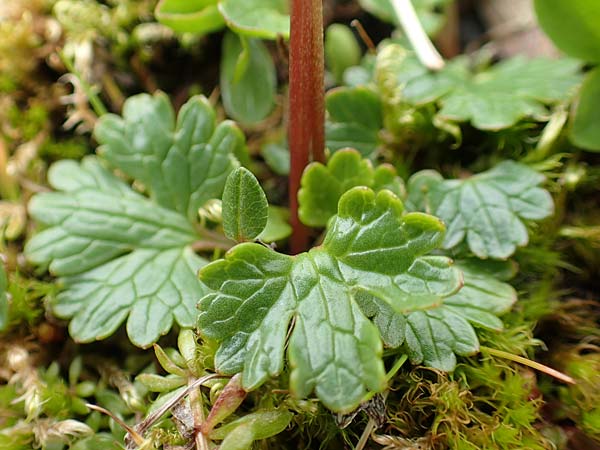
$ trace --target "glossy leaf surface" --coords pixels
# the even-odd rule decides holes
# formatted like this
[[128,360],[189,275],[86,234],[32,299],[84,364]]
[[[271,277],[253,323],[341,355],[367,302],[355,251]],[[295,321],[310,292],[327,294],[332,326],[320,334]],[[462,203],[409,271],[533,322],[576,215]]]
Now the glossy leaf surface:
[[111,114],[103,116],[95,128],[95,137],[101,145],[99,152],[112,165],[143,184],[148,190],[152,199],[159,205],[177,211],[192,221],[196,219],[198,210],[209,199],[220,198],[228,174],[238,165],[235,155],[244,151],[244,136],[232,122],[225,121],[217,125],[214,111],[205,97],[192,97],[181,109],[176,119],[175,114],[166,94],[159,93],[153,96],[142,94],[129,98],[123,108],[123,117]]
[[480,258],[492,258],[505,259],[512,255],[518,246],[526,245],[528,241],[528,232],[524,222],[528,220],[541,220],[551,215],[553,211],[553,202],[550,194],[538,186],[544,182],[544,176],[522,164],[511,161],[504,161],[490,170],[463,180],[443,180],[439,175],[429,171],[412,175],[408,189],[410,203],[441,218],[448,225],[443,247],[450,250],[465,241],[471,251]]
[[[355,408],[368,391],[378,391],[384,388],[384,373],[381,357],[381,338],[389,345],[398,346],[406,340],[413,358],[429,362],[442,369],[451,370],[454,353],[469,354],[478,350],[478,341],[472,328],[460,313],[442,308],[444,299],[457,292],[463,282],[461,274],[446,257],[424,255],[439,246],[443,239],[444,225],[434,217],[419,213],[404,214],[402,202],[388,190],[376,194],[366,187],[357,187],[345,193],[340,199],[337,217],[332,220],[322,246],[294,257],[280,254],[257,244],[241,244],[229,251],[224,259],[205,266],[200,272],[200,279],[213,291],[200,301],[199,329],[205,337],[222,341],[216,356],[217,370],[226,373],[243,372],[243,386],[250,391],[282,371],[289,323],[294,321],[286,354],[291,368],[290,388],[294,395],[304,398],[314,390],[325,406],[335,411],[346,412]],[[435,335],[435,358],[430,357],[429,339]]]
[[188,327],[193,324],[195,301],[205,292],[194,274],[205,262],[186,247],[198,238],[192,226],[182,215],[158,205],[134,191],[104,168],[95,157],[87,157],[81,164],[67,160],[55,164],[49,171],[49,183],[60,192],[38,194],[29,203],[30,216],[48,227],[32,238],[25,247],[28,260],[40,265],[47,265],[54,275],[61,276],[64,289],[52,305],[55,313],[61,317],[72,318],[69,329],[74,339],[81,342],[87,342],[108,337],[126,318],[128,335],[134,344],[146,348],[171,328],[173,321]]
[[223,225],[226,236],[233,240],[240,242],[255,239],[266,227],[268,215],[268,203],[265,194],[257,180],[251,172],[241,167],[234,170],[228,177],[223,195]]
[[301,188],[298,194],[299,202],[299,216],[304,224],[315,227],[324,227],[330,218],[336,214],[339,200],[345,192],[356,186],[366,186],[376,190],[387,189],[402,197],[404,193],[403,181],[397,176],[394,168],[390,165],[385,164],[374,168],[370,161],[362,158],[356,150],[344,149],[333,154],[326,166],[320,163],[312,163],[306,168],[302,178]]

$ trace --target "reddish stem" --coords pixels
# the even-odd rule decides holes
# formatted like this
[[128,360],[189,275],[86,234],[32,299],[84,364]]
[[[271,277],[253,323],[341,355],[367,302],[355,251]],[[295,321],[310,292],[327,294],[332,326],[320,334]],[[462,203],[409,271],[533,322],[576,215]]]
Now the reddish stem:
[[322,0],[292,0],[289,66],[290,77],[289,98],[289,130],[288,135],[291,159],[289,183],[292,235],[290,245],[291,252],[295,254],[306,250],[309,242],[308,228],[301,223],[298,217],[298,203],[297,196],[303,171],[311,159],[324,163],[324,68]]

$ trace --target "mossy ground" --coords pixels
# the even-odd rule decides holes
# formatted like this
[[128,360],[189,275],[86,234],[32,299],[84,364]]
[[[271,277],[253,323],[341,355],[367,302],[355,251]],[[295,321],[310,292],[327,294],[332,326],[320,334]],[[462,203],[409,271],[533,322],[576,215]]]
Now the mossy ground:
[[[14,450],[37,448],[74,450],[108,448],[111,442],[124,439],[125,431],[109,417],[86,407],[87,401],[101,406],[131,425],[141,421],[157,397],[135,378],[141,373],[161,372],[152,354],[131,347],[122,333],[100,344],[78,346],[69,339],[65,323],[51,316],[46,307],[60,289],[48,275],[27,265],[22,255],[23,243],[36,230],[23,213],[30,195],[45,189],[45,173],[50,163],[63,158],[80,158],[96,147],[89,133],[96,117],[86,101],[81,101],[83,86],[74,82],[75,95],[65,97],[72,88],[56,80],[66,71],[55,51],[61,47],[82,45],[81,30],[92,30],[93,65],[74,55],[78,71],[91,71],[90,83],[100,87],[100,99],[114,111],[127,94],[162,87],[178,105],[192,92],[212,93],[216,83],[219,36],[200,39],[187,36],[178,39],[167,30],[147,28],[142,40],[139,26],[151,22],[154,1],[101,2],[112,22],[107,32],[88,14],[86,26],[71,30],[52,17],[51,0],[15,0],[0,10],[8,19],[0,22],[0,169],[2,253],[9,276],[10,311],[8,328],[0,336],[0,448]],[[599,202],[600,158],[572,152],[564,139],[556,142],[551,152],[534,162],[547,174],[557,209],[553,218],[531,230],[531,243],[516,254],[517,274],[512,283],[519,292],[519,300],[512,312],[504,317],[505,328],[501,333],[481,332],[481,345],[538,360],[575,378],[577,385],[566,385],[533,370],[485,353],[462,359],[452,375],[404,363],[394,378],[384,401],[384,421],[374,432],[367,448],[404,449],[595,449],[600,445],[600,257]],[[388,136],[390,145],[382,155],[406,175],[422,168],[434,168],[450,176],[480,170],[501,159],[526,157],[533,152],[542,130],[541,124],[523,123],[507,132],[486,134],[470,129],[463,131],[461,149],[448,150],[454,142],[447,134],[440,140],[430,138],[431,126],[413,132],[410,150],[397,143],[397,136]],[[250,394],[236,414],[283,405],[294,413],[291,431],[258,444],[256,448],[353,448],[369,425],[369,415],[363,410],[345,427],[316,401],[291,399],[282,383],[274,381]],[[173,420],[161,419],[149,435],[159,447],[172,448],[185,444]],[[282,199],[283,180],[257,156],[253,164],[271,199]],[[200,367],[211,368],[214,343],[199,342],[197,353]],[[251,149],[257,150],[269,130],[249,129]],[[205,393],[204,403],[209,408],[222,386]],[[176,331],[161,340],[162,347],[176,346]],[[397,361],[398,353],[386,356],[388,369]],[[198,77],[191,67],[207,69]],[[281,110],[275,120],[281,126]]]

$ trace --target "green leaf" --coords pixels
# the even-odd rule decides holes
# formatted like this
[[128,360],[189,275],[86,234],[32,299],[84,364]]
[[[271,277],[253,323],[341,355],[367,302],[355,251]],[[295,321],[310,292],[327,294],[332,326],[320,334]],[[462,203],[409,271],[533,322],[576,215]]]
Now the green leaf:
[[570,133],[570,139],[576,145],[582,148],[593,151],[600,151],[600,110],[597,105],[600,105],[600,68],[596,68],[587,74],[580,93],[578,103],[577,103]]
[[394,168],[388,164],[381,165],[374,169],[372,163],[366,159],[362,159],[360,154],[356,150],[350,149],[344,149],[333,154],[326,166],[320,163],[312,163],[306,168],[301,181],[301,188],[298,194],[299,204],[299,216],[302,222],[309,226],[320,227],[327,225],[328,220],[336,214],[339,198],[347,191],[356,186],[363,186],[370,187],[376,190],[387,189],[402,197],[404,191],[404,187],[401,179],[397,176]]
[[595,0],[573,0],[566,2],[559,0],[535,0],[535,7],[539,24],[558,47],[568,55],[590,62],[600,62],[600,28],[597,23],[600,16],[600,3]]
[[223,195],[223,226],[225,234],[228,238],[240,242],[254,239],[266,228],[268,215],[268,203],[265,194],[258,181],[250,171],[241,167],[233,171],[228,177]]
[[263,120],[269,115],[275,105],[276,83],[276,70],[271,56],[266,47],[261,41],[256,39],[240,38],[233,33],[227,32],[223,40],[223,47],[221,64],[220,85],[224,107],[228,115],[241,123],[254,124]]
[[445,308],[461,315],[475,326],[500,331],[503,327],[502,321],[497,317],[507,312],[517,300],[517,294],[510,284],[500,281],[498,277],[503,274],[489,268],[490,264],[497,261],[459,261],[455,264],[464,274],[464,285],[461,290],[444,301]]
[[420,363],[445,371],[452,371],[456,364],[456,355],[470,355],[479,351],[479,344],[476,334],[466,319],[446,308],[438,308],[427,311],[417,311],[410,314],[407,319],[407,325],[406,340],[409,357],[414,364]]
[[50,227],[32,238],[25,249],[29,259],[36,264],[50,263],[50,271],[59,276],[80,274],[125,254],[138,247],[160,251],[188,245],[195,240],[195,231],[186,219],[177,213],[158,206],[146,198],[135,192],[105,169],[94,156],[84,159],[80,165],[70,160],[64,160],[52,166],[49,173],[49,183],[55,188],[61,191],[36,195],[29,204],[29,212],[34,219]]
[[287,142],[276,141],[267,143],[261,148],[261,154],[267,164],[277,175],[284,176],[289,175],[290,167],[290,156]]
[[181,367],[173,361],[165,351],[158,345],[154,344],[155,355],[158,361],[165,371],[170,374],[177,375],[183,377],[187,376],[186,370]]
[[169,375],[164,377],[159,375],[148,373],[142,373],[137,376],[136,380],[143,384],[146,388],[152,392],[170,392],[185,385],[187,381],[185,377]]
[[277,39],[279,35],[286,39],[289,38],[290,29],[289,2],[285,0],[219,0],[219,9],[223,16],[228,26],[237,33],[251,37],[266,39]]
[[327,147],[334,151],[345,148],[356,148],[364,157],[371,157],[379,145],[379,132],[383,126],[382,105],[378,95],[370,89],[365,87],[357,87],[351,88],[343,87],[330,90],[326,96],[326,107],[328,114],[328,120],[326,126],[326,141]]
[[203,34],[217,31],[224,27],[225,23],[217,7],[218,0],[161,0],[158,4],[155,11],[155,16],[159,22],[171,28],[177,32],[187,32]]
[[340,84],[343,82],[343,76],[346,69],[359,64],[361,59],[361,49],[350,27],[337,23],[333,23],[327,27],[325,35],[324,52],[325,50],[325,61],[327,66],[332,73],[337,83]]
[[443,304],[435,309],[410,313],[407,319],[406,342],[410,360],[416,364],[423,364],[450,372],[456,364],[456,355],[469,355],[479,351],[479,343],[472,326],[500,331],[503,327],[502,321],[497,316],[506,313],[517,300],[516,291],[508,284],[497,279],[496,275],[502,275],[507,269],[498,267],[498,261],[460,261],[455,265],[462,271],[464,278],[464,285],[458,292],[443,299]]
[[0,263],[0,331],[5,330],[8,325],[8,312],[9,307],[7,294],[8,284],[6,273],[4,267],[4,265]]
[[441,218],[448,226],[443,248],[451,249],[466,241],[471,251],[480,258],[490,258],[506,259],[514,253],[517,247],[526,245],[528,241],[528,233],[524,222],[528,220],[539,220],[549,217],[553,212],[553,199],[547,191],[538,186],[544,182],[544,176],[524,165],[513,161],[504,161],[490,170],[463,180],[443,180],[430,174],[416,173],[409,181],[409,201],[419,209],[423,209]]
[[223,440],[219,448],[223,450],[243,450],[250,449],[253,442],[259,440],[268,438],[277,435],[286,429],[293,418],[293,414],[285,410],[260,410],[256,412],[248,414],[211,432],[209,436],[211,440]]
[[238,165],[235,155],[242,152],[245,144],[243,134],[232,122],[226,121],[216,125],[215,112],[205,97],[193,97],[181,108],[176,121],[174,112],[167,96],[161,92],[153,96],[142,94],[129,98],[124,104],[122,117],[110,114],[101,117],[93,133],[100,144],[99,152],[112,165],[145,185],[154,201],[160,205],[183,214],[192,222],[196,219],[198,210],[210,199],[220,198],[227,176]]
[[257,239],[263,242],[275,242],[286,238],[290,236],[292,232],[292,228],[289,224],[289,210],[286,208],[269,205],[267,224],[264,230],[260,234]]
[[544,105],[566,100],[574,94],[581,80],[579,73],[580,64],[578,61],[565,59],[560,60],[539,58],[530,60],[523,57],[516,57],[501,62],[486,71],[477,74],[457,87],[441,100],[442,107],[438,114],[442,119],[457,121],[469,121],[477,128],[484,130],[497,130],[511,127],[520,120],[529,117],[539,120],[549,116]]
[[[454,353],[469,354],[478,350],[478,341],[468,321],[458,312],[443,309],[443,299],[456,293],[462,282],[462,275],[445,256],[424,256],[443,242],[444,226],[437,218],[419,213],[404,214],[402,202],[390,191],[384,190],[376,194],[366,187],[357,187],[345,193],[339,201],[338,214],[331,222],[322,246],[293,257],[281,254],[257,244],[241,244],[229,251],[224,259],[205,266],[200,272],[200,279],[213,291],[200,300],[199,329],[205,337],[222,341],[215,358],[217,370],[224,373],[242,372],[244,389],[251,390],[282,371],[289,323],[295,318],[286,351],[290,369],[290,390],[298,397],[305,397],[313,391],[329,409],[341,412],[353,410],[369,391],[379,391],[384,388],[385,375],[381,359],[381,336],[399,346],[406,339],[412,352],[446,370],[451,370]],[[427,333],[443,338],[443,342],[436,341],[438,360],[428,357]],[[424,314],[437,328],[422,327]]]
[[194,254],[188,246],[198,238],[194,228],[182,215],[157,205],[134,191],[104,168],[95,157],[87,157],[80,164],[65,159],[52,166],[49,172],[49,183],[60,192],[38,194],[30,201],[29,210],[32,217],[47,228],[32,238],[26,245],[25,254],[32,263],[49,266],[51,273],[61,277],[63,289],[52,306],[58,316],[72,319],[68,329],[75,340],[85,343],[111,335],[128,316],[127,331],[132,343],[142,347],[149,346],[170,329],[174,320],[180,325],[190,327],[194,319],[194,304],[205,292],[194,274],[206,262]]
[[572,59],[556,59],[513,57],[480,71],[473,72],[466,57],[459,57],[449,61],[441,71],[431,72],[421,65],[415,55],[396,44],[389,44],[380,50],[377,57],[377,82],[382,100],[392,111],[386,111],[386,127],[389,122],[408,123],[414,122],[414,113],[408,107],[421,107],[435,102],[441,106],[436,118],[442,121],[469,122],[478,129],[495,131],[511,127],[521,120],[528,118],[543,121],[549,116],[546,106],[569,99],[574,95],[581,81],[580,62]]

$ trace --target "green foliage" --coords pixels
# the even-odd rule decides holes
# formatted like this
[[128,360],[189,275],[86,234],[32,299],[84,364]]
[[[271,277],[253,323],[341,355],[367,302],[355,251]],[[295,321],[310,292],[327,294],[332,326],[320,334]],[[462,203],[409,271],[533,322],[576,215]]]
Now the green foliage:
[[45,302],[50,301],[54,298],[58,290],[57,286],[53,283],[32,278],[27,278],[17,272],[12,272],[7,287],[7,293],[10,297],[7,313],[7,322],[4,331],[8,333],[13,330],[24,326],[32,328],[39,322],[45,311],[44,306]]
[[456,248],[465,240],[470,250],[479,258],[489,258],[506,259],[514,253],[517,247],[526,245],[529,239],[525,221],[540,220],[550,216],[553,211],[553,202],[549,193],[538,186],[544,182],[544,176],[522,164],[511,161],[504,161],[490,170],[463,180],[443,180],[437,172],[427,171],[414,174],[408,182],[409,202],[418,209],[427,211],[439,217],[446,223],[448,228],[443,246],[446,250]]
[[85,342],[108,337],[127,318],[127,331],[132,343],[146,348],[170,329],[174,321],[183,326],[192,326],[195,315],[194,303],[205,293],[194,273],[206,262],[194,254],[189,245],[201,237],[194,226],[197,209],[209,199],[220,197],[227,177],[237,164],[233,153],[243,146],[243,137],[237,128],[226,121],[215,127],[214,112],[203,98],[193,98],[181,110],[175,132],[174,115],[166,97],[160,94],[155,97],[144,95],[131,98],[124,107],[124,118],[111,115],[102,117],[95,134],[103,145],[101,152],[114,166],[145,184],[153,199],[142,196],[116,177],[94,157],[85,158],[81,164],[66,160],[55,164],[49,171],[49,183],[60,192],[38,194],[29,204],[30,215],[48,228],[32,238],[25,249],[30,262],[47,266],[54,275],[60,276],[64,289],[52,305],[55,313],[61,317],[72,318],[69,329],[74,339]]
[[155,13],[157,20],[178,32],[190,32],[202,34],[220,30],[225,24],[224,20],[218,10],[218,0],[161,0],[157,5]]
[[224,107],[229,116],[244,124],[253,124],[259,122],[267,117],[275,105],[276,83],[276,70],[272,59],[265,45],[259,40],[236,36],[232,33],[226,33],[224,38],[221,64],[220,85]]
[[286,142],[274,141],[272,142],[267,142],[261,149],[261,154],[269,168],[278,175],[283,176],[288,175],[290,170],[290,153]]
[[293,414],[286,410],[264,410],[248,414],[238,419],[220,427],[212,431],[209,435],[210,438],[216,440],[223,440],[219,448],[223,450],[248,450],[252,448],[253,442],[271,437],[280,433],[286,429],[292,420]]
[[567,3],[560,0],[535,0],[535,8],[540,25],[559,48],[567,54],[589,62],[600,63],[600,31],[597,20],[600,15],[600,4],[594,0],[574,0]]
[[373,155],[379,144],[379,133],[383,125],[382,105],[377,93],[367,87],[358,87],[350,88],[339,88],[330,90],[326,96],[326,106],[328,117],[326,124],[326,146],[333,151],[349,147],[357,149],[363,156],[368,157]]
[[578,104],[574,114],[570,135],[571,141],[576,145],[585,149],[595,151],[600,151],[600,108],[597,106],[600,105],[600,68],[596,68],[587,74],[580,92],[580,96]]
[[240,167],[231,172],[226,183],[223,195],[223,224],[225,235],[230,238],[239,242],[255,239],[266,227],[268,215],[268,203],[265,194],[258,181],[251,172],[244,168]]
[[351,29],[347,26],[342,24],[335,23],[328,26],[325,35],[325,42],[324,46],[325,54],[325,62],[338,84],[342,83],[345,70],[350,67],[359,65],[361,57],[361,49]]
[[299,216],[304,224],[315,227],[325,227],[330,218],[336,214],[339,200],[345,192],[356,186],[365,186],[378,191],[386,188],[400,197],[404,197],[404,186],[402,180],[397,176],[394,168],[387,164],[380,165],[375,168],[369,160],[361,158],[361,154],[351,148],[335,152],[326,166],[320,163],[312,163],[306,168],[301,181],[301,188],[298,194],[299,206]]
[[[378,76],[387,78],[387,92],[382,92],[383,98],[392,97],[406,104],[421,107],[432,102],[441,106],[436,116],[445,121],[469,122],[478,129],[494,131],[509,128],[525,118],[545,120],[548,115],[545,105],[552,104],[567,100],[573,95],[581,80],[579,73],[580,63],[571,59],[553,60],[540,58],[529,60],[519,56],[505,60],[489,68],[474,72],[468,68],[466,59],[461,58],[451,61],[439,72],[429,72],[416,59],[413,55],[407,53],[403,58],[395,58],[395,62],[379,69],[385,72]],[[388,53],[399,53],[391,47],[398,44],[390,44],[382,49],[378,60],[384,60]]]
[[32,238],[25,249],[30,262],[47,266],[53,274],[63,277],[62,282],[65,289],[57,298],[53,306],[55,313],[62,317],[73,317],[69,330],[77,341],[86,342],[107,337],[128,317],[128,336],[137,346],[148,346],[169,330],[174,319],[182,326],[191,326],[193,319],[194,301],[204,291],[195,278],[195,271],[205,263],[187,247],[197,238],[193,227],[184,217],[173,211],[161,207],[132,190],[108,171],[93,156],[83,160],[82,165],[66,160],[55,164],[49,174],[50,184],[61,192],[40,194],[31,200],[29,210],[32,217],[50,227]]
[[580,77],[577,73],[579,65],[576,61],[563,59],[559,61],[543,59],[528,60],[524,58],[513,58],[499,63],[487,70],[469,77],[445,95],[440,101],[442,106],[439,115],[442,119],[457,121],[469,121],[477,128],[485,130],[497,130],[510,127],[527,116],[539,120],[547,117],[547,112],[543,105],[555,103],[566,100],[573,94],[580,81]]
[[178,341],[178,350],[170,348],[165,350],[157,344],[154,344],[154,349],[155,355],[162,368],[168,373],[165,377],[154,373],[142,373],[137,376],[136,380],[143,384],[146,388],[152,392],[159,392],[167,395],[172,392],[184,386],[190,381],[202,376],[205,370],[205,364],[210,361],[212,355],[200,355],[197,351],[197,345],[194,333],[190,329],[185,329],[179,332]]
[[269,205],[267,223],[263,231],[259,234],[258,239],[263,242],[275,242],[286,238],[291,235],[292,229],[289,223],[289,210],[286,208]]
[[267,39],[275,39],[280,35],[285,38],[289,38],[289,18],[287,1],[283,0],[175,0],[161,0],[156,7],[155,15],[160,22],[179,32],[186,32],[204,34],[220,30],[225,24],[237,33],[244,36]]
[[103,116],[96,127],[94,134],[101,146],[98,151],[111,165],[143,184],[157,204],[179,212],[192,221],[196,220],[198,210],[207,200],[220,197],[228,174],[238,165],[235,157],[244,153],[244,136],[232,122],[226,121],[216,124],[215,113],[205,97],[193,97],[181,109],[176,120],[170,101],[165,94],[159,93],[153,96],[142,94],[129,98],[123,106],[123,118],[111,114]]
[[289,36],[290,18],[288,14],[289,10],[289,2],[285,0],[220,0],[219,5],[219,9],[228,25],[232,29],[238,33],[249,36],[266,39],[276,39],[279,35],[287,39]]
[[3,264],[0,264],[0,331],[2,331],[8,326],[9,314],[9,305],[8,301],[7,294],[8,283],[6,273]]
[[478,350],[477,337],[466,319],[461,315],[459,302],[450,309],[443,306],[444,298],[453,294],[461,287],[461,275],[446,257],[423,256],[442,243],[444,227],[436,218],[419,213],[403,214],[402,202],[388,190],[376,194],[366,187],[357,187],[345,193],[339,201],[338,215],[332,220],[322,246],[294,257],[282,255],[257,244],[242,244],[229,251],[224,259],[203,267],[199,277],[213,291],[200,301],[199,329],[205,337],[222,341],[216,356],[216,368],[223,373],[243,372],[243,387],[251,391],[282,370],[288,322],[295,317],[287,352],[291,370],[290,388],[297,397],[304,397],[314,390],[323,403],[332,410],[346,412],[355,408],[369,391],[379,391],[384,388],[380,335],[388,345],[399,346],[405,341],[413,361],[425,361],[446,370],[452,370],[456,361],[453,353],[470,354]]
[[460,314],[476,327],[499,331],[503,328],[502,321],[497,317],[507,312],[517,300],[517,293],[511,285],[503,281],[502,272],[506,272],[506,265],[511,263],[475,260],[461,260],[456,262],[456,266],[462,271],[464,278],[464,285],[461,290],[443,302],[448,309]]

